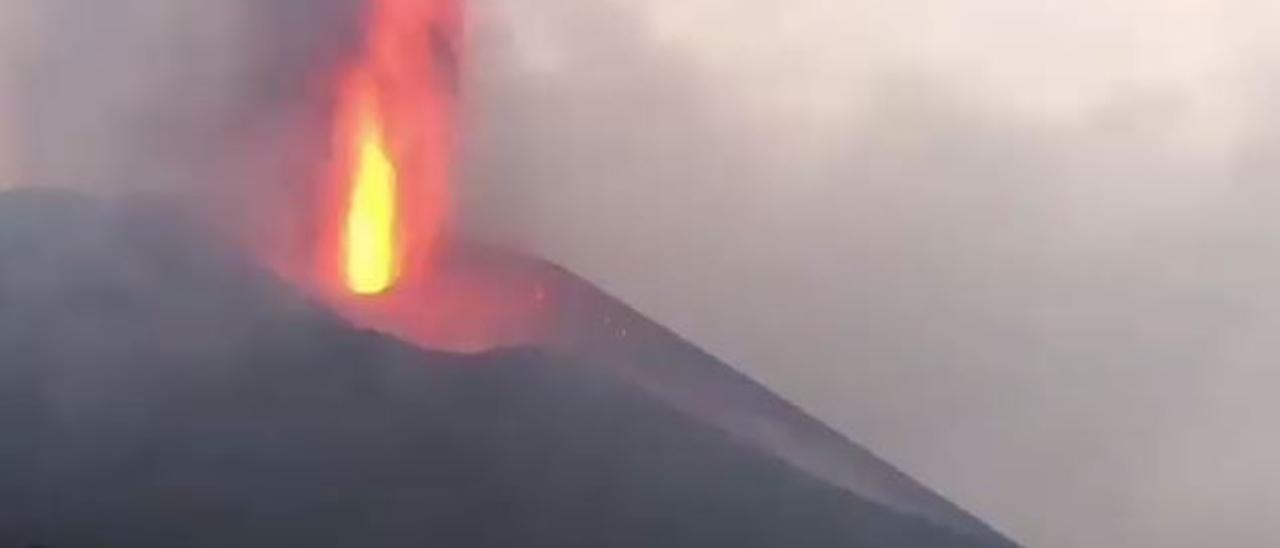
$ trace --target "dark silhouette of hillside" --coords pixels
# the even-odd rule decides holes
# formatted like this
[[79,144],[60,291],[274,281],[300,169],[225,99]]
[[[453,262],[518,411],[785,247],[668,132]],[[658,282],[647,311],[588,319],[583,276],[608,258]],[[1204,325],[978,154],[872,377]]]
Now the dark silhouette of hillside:
[[556,350],[513,349],[468,356],[431,352],[347,324],[230,249],[189,228],[175,215],[46,193],[20,192],[0,197],[0,546],[97,547],[299,546],[741,547],[857,546],[902,548],[1004,546],[1002,542],[964,533],[853,495],[702,422],[609,369]]
[[738,441],[864,499],[997,544],[1009,544],[998,532],[908,475],[686,339],[650,319],[588,281],[544,259],[455,238],[441,257],[436,270],[426,279],[402,280],[402,286],[412,285],[411,299],[393,298],[386,309],[371,308],[370,323],[430,348],[465,348],[530,345],[548,349],[611,374],[705,424],[715,427]]

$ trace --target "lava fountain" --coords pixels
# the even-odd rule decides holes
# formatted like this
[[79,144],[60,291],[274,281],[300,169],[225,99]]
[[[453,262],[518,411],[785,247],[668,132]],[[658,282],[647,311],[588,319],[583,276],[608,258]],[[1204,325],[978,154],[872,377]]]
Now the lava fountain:
[[336,253],[325,253],[324,277],[338,280],[349,294],[368,297],[392,293],[402,278],[428,276],[450,208],[450,173],[456,104],[456,53],[460,35],[460,9],[456,0],[371,0],[367,5],[361,46],[339,78],[332,140],[331,215],[326,215],[325,239]]
[[434,349],[468,352],[541,340],[550,307],[546,289],[549,271],[540,265],[532,267],[470,244],[460,234],[446,234],[451,218],[451,166],[455,150],[463,0],[367,0],[359,46],[333,79],[330,145],[318,210],[319,230],[306,239],[319,268],[304,280],[331,306],[352,323]]
[[387,290],[393,285],[399,265],[396,257],[397,241],[396,229],[398,205],[397,198],[397,175],[395,166],[389,157],[378,121],[371,116],[364,116],[361,121],[361,128],[358,137],[357,165],[352,175],[351,192],[347,214],[343,245],[347,286],[352,292],[362,295],[373,295]]

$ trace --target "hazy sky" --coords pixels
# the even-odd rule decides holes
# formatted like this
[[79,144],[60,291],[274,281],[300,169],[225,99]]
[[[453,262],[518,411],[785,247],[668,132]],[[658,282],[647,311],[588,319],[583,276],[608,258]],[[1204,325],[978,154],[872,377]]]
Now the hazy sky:
[[[1280,320],[1280,186],[1280,4],[1263,0],[666,0],[475,0],[463,220],[473,229],[531,248],[579,271],[757,378],[1031,547],[1264,546],[1280,537],[1280,443],[1274,435]],[[0,0],[0,145],[20,134],[23,178],[62,183],[92,176],[183,179],[208,135],[240,134],[227,125],[247,97],[287,105],[287,94],[263,92],[261,67],[307,57],[330,34],[317,0],[303,17],[284,0]],[[277,70],[264,74],[281,90],[299,76]],[[24,5],[41,7],[37,23],[19,24]],[[40,110],[14,99],[14,88],[39,97]],[[31,41],[9,26],[45,31]],[[39,80],[19,70],[35,58]]]
[[1280,232],[1273,213],[1280,118],[1273,99],[1280,66],[1280,12],[1274,3],[1189,1],[655,0],[645,3],[493,0],[477,14],[476,119],[470,213],[475,225],[521,240],[582,272],[719,354],[1031,546],[1254,546],[1280,539],[1280,448],[1266,425],[1280,410],[1270,394],[1280,378],[1271,365],[1280,351],[1271,333],[1280,326]]

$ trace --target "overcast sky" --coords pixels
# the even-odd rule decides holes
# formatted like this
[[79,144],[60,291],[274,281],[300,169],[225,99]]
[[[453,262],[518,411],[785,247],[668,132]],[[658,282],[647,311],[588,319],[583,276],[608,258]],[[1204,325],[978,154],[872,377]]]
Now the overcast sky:
[[1256,546],[1280,537],[1280,445],[1271,434],[1280,328],[1280,224],[1275,222],[1280,124],[1275,100],[1280,69],[1280,6],[1263,1],[792,0],[652,0],[644,3],[493,0],[476,13],[475,101],[469,217],[479,229],[497,231],[563,261],[732,362],[1031,546]]
[[[1280,186],[1280,4],[1266,0],[541,0],[474,1],[466,170],[460,207],[469,228],[558,259],[749,373],[1031,547],[1264,546],[1280,537],[1280,443],[1274,434],[1280,354]],[[264,34],[262,28],[307,29],[336,13],[308,3],[309,14],[265,19],[262,10],[285,13],[287,1],[0,0],[0,175],[58,183],[94,178],[183,178],[206,135],[238,132],[227,126],[267,57],[278,63],[310,55],[330,31]],[[13,90],[40,96],[39,117]]]

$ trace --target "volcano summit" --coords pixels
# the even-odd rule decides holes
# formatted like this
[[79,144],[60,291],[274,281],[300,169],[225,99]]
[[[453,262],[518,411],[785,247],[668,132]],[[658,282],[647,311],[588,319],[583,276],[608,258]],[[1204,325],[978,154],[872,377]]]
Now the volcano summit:
[[[540,547],[1003,547],[1012,543],[863,452],[838,472],[805,465],[804,451],[826,460],[854,447],[739,375],[690,363],[691,347],[664,347],[669,333],[609,310],[633,330],[622,347],[567,319],[544,338],[546,345],[468,355],[434,352],[350,324],[239,254],[169,214],[41,191],[0,193],[0,524],[0,546],[97,547],[357,546]],[[610,302],[561,271],[561,317],[585,323]],[[797,429],[794,454],[771,452],[745,424]],[[705,390],[712,417],[687,397]],[[826,449],[802,446],[821,437]]]

